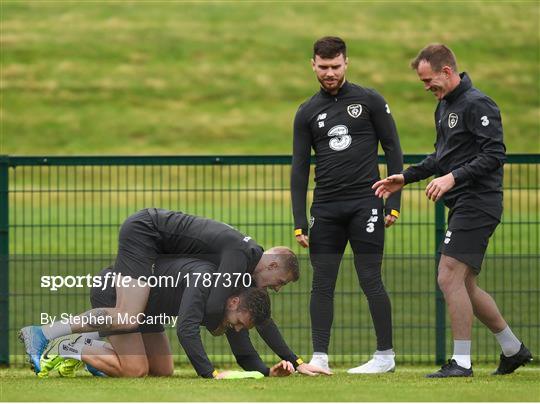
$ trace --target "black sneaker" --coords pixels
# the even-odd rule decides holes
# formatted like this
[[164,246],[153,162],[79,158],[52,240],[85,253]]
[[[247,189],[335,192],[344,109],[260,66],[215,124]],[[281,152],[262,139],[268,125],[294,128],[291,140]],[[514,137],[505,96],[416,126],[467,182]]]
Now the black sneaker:
[[508,357],[501,353],[500,358],[500,362],[498,368],[491,374],[496,375],[501,375],[510,374],[514,372],[518,367],[523,366],[528,363],[532,361],[532,355],[526,346],[522,343],[519,351],[515,355]]
[[469,369],[459,366],[454,359],[450,359],[447,363],[442,366],[441,369],[434,373],[429,374],[424,377],[429,378],[436,378],[457,377],[473,377],[473,372],[472,367]]

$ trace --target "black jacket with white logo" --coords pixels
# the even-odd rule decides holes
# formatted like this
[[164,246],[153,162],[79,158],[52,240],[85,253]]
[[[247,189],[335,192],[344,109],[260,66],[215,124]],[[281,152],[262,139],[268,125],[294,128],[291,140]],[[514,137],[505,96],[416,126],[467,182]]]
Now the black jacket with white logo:
[[[380,177],[377,160],[378,145],[380,141],[386,157],[389,175],[401,172],[403,168],[403,158],[396,127],[387,103],[382,96],[372,89],[364,88],[351,83],[345,82],[335,97],[322,89],[299,107],[294,120],[293,156],[291,178],[291,192],[295,229],[301,229],[307,235],[306,204],[306,197],[309,175],[311,148],[316,152],[314,203],[321,202],[357,199],[365,203],[366,207],[376,206],[377,200],[371,187]],[[392,209],[400,211],[400,193],[396,193],[386,201],[386,213],[389,214]]]
[[502,191],[503,165],[506,159],[500,111],[494,101],[474,87],[467,73],[461,73],[461,83],[439,102],[435,112],[435,124],[437,132],[435,151],[420,163],[410,167],[403,172],[406,184],[424,179],[436,174],[440,176],[452,173],[455,180],[455,186],[442,197],[447,207],[454,208],[463,206],[476,208],[496,218],[500,218],[502,211]]

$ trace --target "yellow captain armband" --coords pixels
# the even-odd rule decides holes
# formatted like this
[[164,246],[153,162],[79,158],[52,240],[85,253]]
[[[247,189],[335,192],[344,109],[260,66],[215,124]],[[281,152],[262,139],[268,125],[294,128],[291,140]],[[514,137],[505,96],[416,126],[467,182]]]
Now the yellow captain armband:
[[396,217],[397,218],[399,218],[400,213],[398,213],[400,212],[394,209],[392,209],[390,213],[392,215]]
[[217,370],[214,370],[212,373],[212,377],[215,378],[216,378],[219,373]]
[[300,358],[299,357],[296,361],[297,366],[298,366],[304,363],[304,361]]
[[297,236],[302,235],[303,233],[302,229],[295,229],[294,233],[296,237]]

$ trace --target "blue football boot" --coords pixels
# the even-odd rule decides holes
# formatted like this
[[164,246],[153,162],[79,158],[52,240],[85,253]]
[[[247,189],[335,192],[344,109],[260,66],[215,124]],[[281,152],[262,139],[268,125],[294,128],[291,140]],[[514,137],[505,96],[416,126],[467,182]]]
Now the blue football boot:
[[28,359],[33,371],[37,374],[41,371],[40,362],[40,358],[49,342],[45,336],[40,326],[28,326],[21,329],[18,334],[19,339],[25,346],[25,350],[28,356]]
[[86,370],[94,376],[99,377],[108,377],[106,376],[108,375],[103,372],[88,364],[86,364]]

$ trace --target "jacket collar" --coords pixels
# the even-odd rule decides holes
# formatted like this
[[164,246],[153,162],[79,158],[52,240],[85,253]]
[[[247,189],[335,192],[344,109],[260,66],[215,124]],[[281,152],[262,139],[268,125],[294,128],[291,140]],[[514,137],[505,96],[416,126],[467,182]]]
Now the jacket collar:
[[330,98],[337,98],[345,95],[349,92],[351,88],[351,84],[347,81],[345,80],[341,87],[339,89],[337,94],[333,95],[328,92],[321,86],[320,90],[320,94],[325,97]]
[[472,87],[472,82],[470,78],[466,72],[462,72],[460,75],[461,80],[457,87],[449,93],[443,98],[446,102],[451,103],[457,99],[461,95]]

